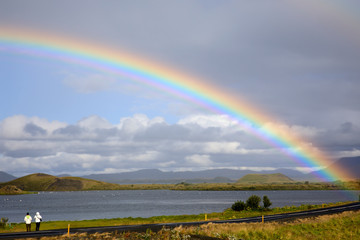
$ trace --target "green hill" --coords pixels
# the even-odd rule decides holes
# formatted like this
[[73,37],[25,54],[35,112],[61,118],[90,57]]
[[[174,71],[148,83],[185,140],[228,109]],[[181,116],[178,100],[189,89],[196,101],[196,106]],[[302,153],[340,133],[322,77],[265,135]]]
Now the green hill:
[[244,176],[237,181],[237,183],[250,184],[257,184],[284,183],[293,182],[295,181],[285,175],[280,173],[276,173],[274,174],[248,174]]
[[10,185],[15,186],[20,189],[24,191],[70,191],[93,190],[114,190],[119,188],[118,184],[107,183],[99,181],[93,180],[77,177],[56,177],[51,175],[39,173],[29,175],[4,183],[0,183],[0,188]]

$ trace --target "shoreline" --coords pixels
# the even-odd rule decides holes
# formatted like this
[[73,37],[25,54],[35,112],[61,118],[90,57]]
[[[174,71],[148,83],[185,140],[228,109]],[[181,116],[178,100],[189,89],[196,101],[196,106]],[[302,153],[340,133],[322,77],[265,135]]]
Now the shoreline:
[[[159,217],[128,219],[104,219],[73,221],[60,221],[42,222],[40,228],[40,232],[32,231],[34,235],[43,232],[58,231],[70,228],[74,231],[70,233],[83,232],[93,232],[114,231],[117,229],[124,229],[121,231],[131,231],[132,228],[136,229],[140,226],[145,229],[149,229],[150,225],[160,229],[164,226],[171,227],[188,226],[215,223],[230,223],[261,222],[264,218],[266,222],[273,221],[283,221],[282,218],[286,219],[285,221],[292,221],[292,215],[297,218],[301,215],[300,218],[308,217],[312,217],[320,215],[336,214],[346,211],[354,211],[359,212],[359,208],[360,206],[358,201],[352,202],[345,202],[333,204],[321,205],[312,205],[297,207],[293,207],[292,209],[282,208],[281,209],[277,208],[268,210],[248,210],[240,212],[236,212],[228,209],[220,213],[213,213],[206,215],[203,214],[191,215],[159,216]],[[5,230],[0,229],[0,234],[6,235],[6,233],[21,233],[25,231],[25,227],[24,223],[12,224]]]

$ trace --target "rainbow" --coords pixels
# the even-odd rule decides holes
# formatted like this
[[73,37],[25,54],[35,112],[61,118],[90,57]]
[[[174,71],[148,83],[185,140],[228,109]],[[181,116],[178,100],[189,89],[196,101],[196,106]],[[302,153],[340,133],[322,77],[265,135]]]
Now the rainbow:
[[[18,28],[0,27],[0,51],[15,53],[26,54],[59,60],[81,65],[123,76],[139,83],[148,85],[160,90],[195,103],[218,114],[225,114],[236,121],[249,131],[261,139],[276,147],[305,167],[324,167],[329,165],[329,157],[318,149],[305,141],[283,129],[271,118],[244,100],[234,96],[214,85],[210,85],[202,79],[187,75],[170,68],[127,53],[122,51],[118,51],[94,44],[37,31]],[[331,181],[349,178],[348,173],[341,169],[330,169],[322,172],[320,178]]]

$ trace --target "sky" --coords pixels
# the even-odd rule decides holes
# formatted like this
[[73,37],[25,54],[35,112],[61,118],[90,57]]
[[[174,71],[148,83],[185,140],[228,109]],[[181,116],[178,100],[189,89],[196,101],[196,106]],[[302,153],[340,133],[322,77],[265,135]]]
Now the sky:
[[[41,32],[127,53],[155,64],[199,79],[223,93],[243,99],[271,120],[262,125],[276,125],[288,133],[297,135],[307,144],[327,154],[330,160],[360,155],[360,2],[356,0],[232,1],[199,0],[191,1],[177,1],[157,0],[153,1],[111,0],[102,1],[88,0],[69,1],[39,0],[26,1],[14,0],[1,0],[0,5],[0,29],[5,26],[16,31]],[[264,170],[287,168],[306,172],[327,166],[305,166],[245,129],[241,124],[224,114],[215,112],[166,91],[88,66],[9,50],[0,43],[0,170],[18,176],[39,172],[56,175],[67,174],[78,176],[95,173],[112,173],[145,169],[160,169],[164,171],[191,171],[222,168]]]

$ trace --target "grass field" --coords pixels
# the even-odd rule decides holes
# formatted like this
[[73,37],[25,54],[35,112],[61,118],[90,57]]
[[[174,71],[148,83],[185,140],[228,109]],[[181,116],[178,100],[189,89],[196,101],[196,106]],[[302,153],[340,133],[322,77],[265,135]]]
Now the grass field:
[[222,224],[209,224],[198,227],[191,227],[174,229],[182,235],[198,235],[216,237],[222,239],[253,239],[251,240],[278,239],[305,240],[327,239],[342,239],[351,240],[360,239],[360,211],[355,212],[346,212],[341,214],[320,216],[315,218],[300,219],[290,222],[283,222],[255,223]]

